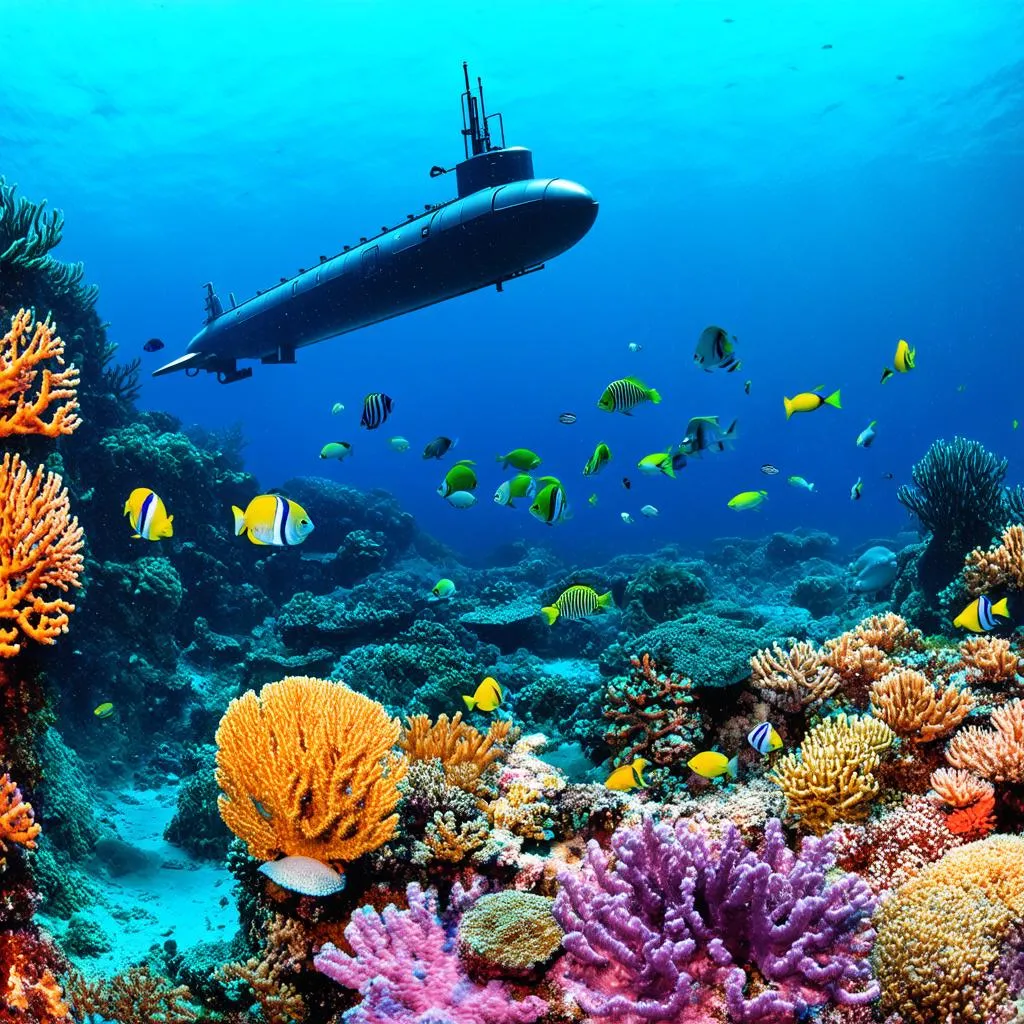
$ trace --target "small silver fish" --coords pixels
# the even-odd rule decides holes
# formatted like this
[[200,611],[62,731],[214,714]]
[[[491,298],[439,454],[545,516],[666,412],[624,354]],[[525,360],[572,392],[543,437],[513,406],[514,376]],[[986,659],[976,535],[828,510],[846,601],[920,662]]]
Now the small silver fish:
[[633,517],[627,512],[620,513],[620,517],[625,524],[632,524],[634,521]]
[[766,463],[761,466],[761,472],[766,475],[773,476],[779,474],[779,469],[772,464]]
[[653,518],[659,516],[659,511],[654,505],[646,504],[641,509],[641,514],[649,518]]

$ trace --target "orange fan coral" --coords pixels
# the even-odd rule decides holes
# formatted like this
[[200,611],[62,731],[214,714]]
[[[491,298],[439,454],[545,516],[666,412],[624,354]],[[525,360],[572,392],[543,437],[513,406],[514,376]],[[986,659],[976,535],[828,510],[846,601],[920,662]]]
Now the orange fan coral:
[[338,683],[315,678],[292,677],[264,686],[258,696],[251,690],[230,703],[217,730],[217,780],[224,793],[219,799],[220,814],[230,829],[247,843],[251,856],[263,860],[290,855],[307,856],[323,862],[348,862],[391,839],[397,826],[398,783],[405,775],[407,759],[392,750],[401,728],[380,704]]
[[7,773],[0,775],[0,871],[5,863],[4,856],[10,843],[16,843],[28,849],[36,849],[35,840],[42,828],[35,822],[32,805],[24,801],[20,791]]
[[948,686],[939,692],[922,673],[908,669],[893,671],[871,685],[871,712],[889,726],[898,736],[912,744],[926,743],[949,735],[963,720],[975,706],[974,696],[969,690]]
[[1003,638],[983,636],[968,638],[961,643],[959,649],[962,664],[972,678],[983,683],[995,685],[1011,682],[1015,679],[1020,663],[1018,655],[1012,650],[1010,640]]
[[487,733],[483,734],[462,721],[462,713],[458,711],[450,721],[443,713],[433,725],[427,715],[412,716],[402,733],[399,745],[412,761],[424,761],[436,758],[442,762],[448,783],[473,793],[480,776],[505,755],[504,745],[509,739],[511,724],[509,720],[493,720]]
[[1024,783],[1024,702],[1018,699],[992,711],[991,720],[994,731],[972,726],[963,729],[950,740],[946,753],[947,760],[955,767],[965,769],[996,783]]
[[1024,590],[1024,525],[1017,524],[1007,527],[1001,536],[1001,542],[986,551],[978,548],[968,554],[963,574],[965,586],[973,597],[999,589]]
[[761,649],[751,659],[752,681],[762,692],[769,703],[787,712],[794,712],[811,705],[816,705],[833,696],[840,686],[842,680],[833,667],[826,662],[823,653],[807,642],[792,642],[787,653],[776,642],[771,649]]
[[994,796],[994,788],[991,783],[981,779],[966,770],[940,768],[931,774],[930,785],[939,799],[944,803],[955,809],[964,809],[985,798]]
[[65,592],[80,585],[82,533],[76,518],[71,518],[67,492],[59,475],[44,472],[42,465],[31,475],[19,456],[7,454],[0,465],[0,657],[12,657],[22,649],[19,638],[26,637],[41,643],[54,643],[57,636],[66,631],[73,604],[61,597],[48,595],[47,591],[55,589]]
[[[32,313],[23,309],[12,319],[11,330],[0,339],[0,437],[29,434],[55,437],[72,433],[79,424],[76,395],[80,376],[74,364],[62,370],[39,369],[39,364],[51,360],[64,366],[64,342],[55,333],[49,319],[33,324]],[[42,419],[55,402],[59,403],[48,420]]]

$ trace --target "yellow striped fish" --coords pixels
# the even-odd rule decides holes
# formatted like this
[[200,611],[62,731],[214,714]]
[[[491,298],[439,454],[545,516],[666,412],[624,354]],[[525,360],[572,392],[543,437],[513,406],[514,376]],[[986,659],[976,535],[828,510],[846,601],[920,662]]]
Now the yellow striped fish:
[[626,377],[612,382],[606,387],[597,404],[600,409],[611,412],[620,411],[627,415],[631,415],[631,410],[643,402],[660,403],[662,399],[660,393],[656,390],[648,387],[635,377]]
[[245,532],[252,544],[282,546],[300,544],[312,531],[314,526],[304,508],[297,503],[277,494],[266,494],[254,497],[245,510],[232,505],[235,534],[240,535]]
[[590,615],[601,612],[610,607],[615,607],[611,591],[600,596],[593,588],[583,585],[573,585],[563,592],[552,606],[543,607],[541,611],[550,627],[560,617],[571,620],[581,619]]

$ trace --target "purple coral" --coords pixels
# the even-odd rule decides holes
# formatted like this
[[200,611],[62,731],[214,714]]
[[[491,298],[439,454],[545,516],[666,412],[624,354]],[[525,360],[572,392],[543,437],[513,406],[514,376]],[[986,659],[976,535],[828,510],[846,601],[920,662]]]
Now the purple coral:
[[436,894],[413,883],[407,887],[408,910],[399,910],[392,905],[379,914],[369,905],[356,910],[344,934],[355,955],[347,955],[328,942],[314,958],[315,968],[345,987],[357,989],[364,998],[360,1005],[343,1014],[347,1024],[532,1024],[548,1010],[548,1003],[533,995],[521,1001],[513,1000],[502,983],[493,980],[483,987],[470,980],[462,968],[452,937],[438,916]]
[[834,863],[829,839],[804,838],[798,855],[787,848],[779,820],[767,822],[763,852],[749,850],[731,823],[720,841],[712,842],[698,825],[685,819],[672,825],[645,820],[639,827],[619,829],[612,837],[610,856],[591,840],[583,870],[563,873],[553,913],[566,933],[563,944],[568,952],[564,969],[570,990],[586,1014],[627,1024],[708,1020],[701,1012],[724,1004],[731,1021],[775,1023],[793,1021],[810,1008],[830,1001],[845,1005],[867,1004],[880,994],[866,958],[876,936],[869,923],[876,902],[866,882],[850,873],[828,884],[824,876]]

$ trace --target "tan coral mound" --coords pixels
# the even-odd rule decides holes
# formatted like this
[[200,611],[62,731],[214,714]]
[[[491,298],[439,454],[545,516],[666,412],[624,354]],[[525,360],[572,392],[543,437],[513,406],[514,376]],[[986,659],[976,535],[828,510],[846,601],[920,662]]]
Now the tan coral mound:
[[770,704],[786,712],[795,712],[802,708],[819,704],[835,694],[843,680],[827,662],[824,653],[807,642],[791,642],[788,650],[783,650],[778,643],[757,652],[750,660],[752,681]]
[[1020,664],[1019,656],[1012,649],[1009,639],[984,636],[967,638],[959,646],[961,663],[972,679],[985,684],[996,685],[1012,682],[1016,677]]
[[975,706],[974,695],[968,690],[950,686],[939,690],[920,672],[908,668],[889,673],[871,685],[871,713],[884,722],[900,737],[911,744],[926,743],[947,736],[955,730]]

